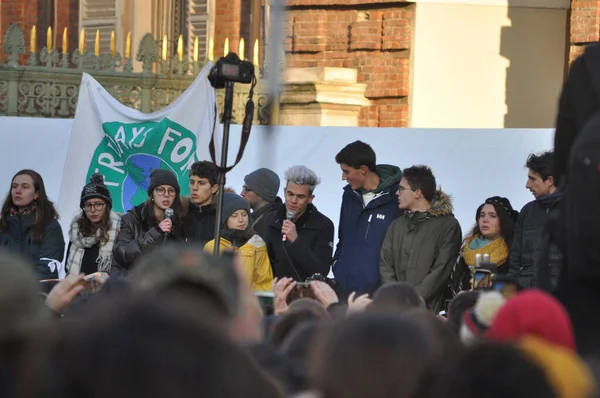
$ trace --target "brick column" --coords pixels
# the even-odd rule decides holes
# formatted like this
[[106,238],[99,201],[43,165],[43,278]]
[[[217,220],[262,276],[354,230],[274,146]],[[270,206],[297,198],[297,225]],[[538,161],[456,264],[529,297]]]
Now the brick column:
[[[79,0],[55,0],[56,15],[56,19],[57,48],[62,48],[62,35],[65,27],[68,27],[69,37],[69,52],[72,53],[78,47],[79,37]],[[93,33],[95,36],[95,32],[87,32],[88,36]]]
[[600,41],[600,0],[571,0],[570,36],[569,64],[582,54],[587,44],[594,42]]
[[[223,55],[225,38],[229,38],[230,50],[237,53],[242,30],[242,3],[249,7],[251,0],[216,0],[215,33],[214,32],[215,60]],[[248,41],[249,37],[245,37],[245,41]]]

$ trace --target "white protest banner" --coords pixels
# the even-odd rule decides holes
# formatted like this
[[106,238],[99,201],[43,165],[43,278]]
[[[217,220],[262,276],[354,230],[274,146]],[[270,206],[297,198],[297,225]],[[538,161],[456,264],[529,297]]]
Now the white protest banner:
[[209,159],[208,146],[215,119],[216,94],[206,77],[212,65],[208,64],[187,90],[168,106],[151,114],[146,114],[123,105],[114,98],[89,74],[83,74],[76,111],[71,134],[58,202],[61,215],[70,219],[78,212],[81,191],[93,173],[98,172],[105,176],[105,183],[111,194],[114,211],[124,212],[145,201],[151,172],[155,169],[168,169],[178,177],[182,196],[189,193],[189,181],[188,170],[194,161]]

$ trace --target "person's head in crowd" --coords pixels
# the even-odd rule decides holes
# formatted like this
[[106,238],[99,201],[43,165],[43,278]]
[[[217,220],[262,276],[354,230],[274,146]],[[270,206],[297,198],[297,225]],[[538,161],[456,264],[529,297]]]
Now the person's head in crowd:
[[347,182],[353,190],[357,191],[363,188],[370,174],[376,174],[376,155],[371,146],[364,142],[360,141],[355,141],[345,146],[335,157],[336,162],[340,167],[342,171],[342,180]]
[[326,308],[324,308],[322,304],[317,301],[313,299],[306,298],[302,298],[293,301],[288,308],[288,312],[300,311],[304,311],[304,310],[312,312],[320,319],[325,320],[329,320],[330,316]]
[[[193,396],[212,397],[269,397],[282,398],[282,392],[258,367],[248,353],[228,339],[214,323],[211,317],[198,302],[173,297],[168,295],[156,296],[141,295],[124,302],[120,300],[108,300],[89,312],[87,319],[81,322],[63,324],[61,332],[54,340],[47,341],[39,354],[33,356],[24,376],[23,397],[72,397],[123,398],[132,396],[181,398]],[[234,383],[230,375],[235,375]]]
[[374,294],[373,299],[367,310],[370,311],[390,311],[399,313],[403,313],[413,309],[425,308],[425,302],[418,294],[414,288],[410,284],[403,282],[397,282],[399,283],[388,284],[381,287]]
[[310,382],[307,369],[292,359],[283,354],[272,345],[267,343],[254,343],[245,347],[262,371],[280,384],[284,389],[287,397],[296,397],[297,395],[306,391],[310,388]]
[[399,189],[397,193],[399,206],[400,209],[414,212],[419,211],[428,211],[431,207],[431,203],[434,198],[437,189],[436,180],[431,169],[427,166],[421,165],[417,165],[403,170],[403,177],[400,182]]
[[530,154],[527,159],[526,166],[529,170],[526,188],[537,198],[543,197],[551,194],[555,192],[557,188],[555,184],[554,178],[552,170],[554,159],[554,155],[553,151],[548,151],[540,154]]
[[[0,255],[0,292],[0,347],[5,347],[12,344],[17,344],[33,335],[47,318],[48,313],[43,304],[43,300],[40,291],[40,286],[32,267],[24,258],[3,251]],[[0,358],[4,355],[0,354]]]
[[414,309],[402,315],[405,319],[421,327],[423,333],[427,335],[437,361],[444,361],[449,357],[456,355],[458,351],[463,347],[458,337],[446,320],[424,309]]
[[530,336],[524,336],[515,344],[530,360],[542,369],[546,376],[557,397],[562,398],[588,398],[597,397],[597,383],[591,370],[576,353],[570,350],[552,343],[541,338]]
[[112,199],[109,191],[104,182],[104,178],[100,173],[96,173],[91,176],[89,183],[85,185],[81,193],[80,206],[82,212],[79,218],[80,232],[90,234],[93,226],[100,228],[103,233],[102,235],[107,241],[107,235],[110,228],[110,212],[112,209]]
[[6,232],[8,229],[8,215],[35,215],[35,220],[32,228],[32,239],[36,242],[41,242],[44,238],[45,228],[50,221],[59,217],[54,205],[49,199],[46,192],[44,182],[40,174],[33,170],[25,169],[16,173],[11,180],[9,191],[5,199],[0,216],[0,232]]
[[252,172],[244,177],[244,183],[241,195],[248,201],[250,208],[255,211],[267,205],[276,201],[280,186],[280,180],[278,175],[273,171],[267,168],[261,168]]
[[218,170],[214,163],[209,161],[200,161],[193,163],[189,171],[189,185],[191,201],[193,204],[200,207],[212,204],[213,200],[219,189],[218,178]]
[[479,291],[473,290],[471,291],[464,291],[460,293],[452,300],[448,306],[447,313],[447,318],[449,323],[458,334],[459,330],[463,322],[463,318],[466,311],[474,307],[478,299],[479,295]]
[[173,220],[174,222],[182,217],[184,212],[181,202],[180,195],[180,186],[174,173],[168,170],[156,169],[151,172],[150,179],[150,183],[147,190],[148,196],[147,204],[150,220],[154,222],[160,222],[164,217],[165,211],[170,207],[174,212]]
[[300,309],[293,311],[288,311],[281,316],[274,324],[269,337],[269,341],[276,347],[280,347],[288,336],[296,330],[300,326],[308,322],[325,322],[329,320],[328,316],[324,317],[322,314],[318,314],[312,310],[308,309]]
[[231,325],[241,311],[241,300],[240,281],[230,256],[215,257],[204,253],[202,249],[194,246],[181,244],[179,245],[169,245],[157,249],[149,255],[142,256],[137,267],[133,269],[132,277],[133,289],[137,292],[160,295],[164,293],[171,293],[187,297],[191,302],[196,301],[204,303],[205,308],[210,311],[214,318],[223,320],[226,324]]
[[366,397],[393,398],[414,397],[425,369],[435,358],[435,354],[428,338],[417,325],[398,316],[375,313],[360,313],[334,323],[324,334],[314,349],[312,368],[314,372],[316,390],[321,392],[321,398],[362,398]]
[[515,341],[524,336],[535,336],[570,350],[575,351],[575,340],[573,327],[567,312],[560,302],[552,296],[540,290],[531,289],[522,291],[500,308],[494,319],[493,323],[486,334],[487,338],[494,341]]
[[505,305],[506,301],[500,292],[492,291],[487,291],[480,294],[474,307],[465,311],[463,316],[462,323],[460,330],[460,338],[463,343],[468,344],[472,344],[480,341],[493,323],[500,309]]
[[315,172],[309,169],[305,166],[294,166],[285,171],[285,179],[286,183],[284,191],[286,211],[295,213],[295,218],[299,217],[305,212],[307,208],[312,202],[315,196],[314,191],[320,181]]
[[516,347],[505,345],[485,343],[468,347],[454,358],[449,358],[447,362],[432,370],[435,374],[422,382],[420,398],[502,398],[506,397],[517,398],[558,398],[542,369],[524,353]]
[[310,321],[300,325],[285,338],[280,349],[283,354],[292,359],[299,362],[307,367],[310,359],[311,351],[315,344],[316,344],[321,333],[326,324],[321,323],[317,321]]
[[509,200],[503,197],[496,196],[486,199],[484,203],[479,206],[476,212],[476,223],[469,236],[474,237],[483,238],[489,241],[493,241],[499,238],[503,239],[510,250],[512,244],[516,222],[518,218],[519,212],[514,210]]
[[223,199],[222,221],[223,227],[232,230],[245,231],[249,226],[249,220],[250,208],[247,200],[240,196],[232,193],[224,192]]

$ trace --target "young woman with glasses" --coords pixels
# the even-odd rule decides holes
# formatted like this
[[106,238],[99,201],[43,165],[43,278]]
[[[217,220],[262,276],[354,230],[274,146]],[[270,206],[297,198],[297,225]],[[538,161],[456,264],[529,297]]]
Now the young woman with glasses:
[[62,230],[58,221],[59,216],[52,203],[47,196],[43,180],[39,173],[26,169],[20,171],[12,178],[10,189],[3,204],[0,217],[0,249],[18,253],[31,261],[40,279],[58,278],[57,266],[52,263],[63,261],[65,244]]
[[[129,270],[139,256],[150,251],[157,246],[165,244],[169,241],[183,241],[183,222],[184,210],[180,198],[180,188],[176,176],[168,170],[157,169],[151,172],[147,201],[131,209],[122,217],[121,228],[115,242],[113,253],[114,258],[120,267]],[[166,209],[172,209],[173,217],[166,217]]]
[[80,203],[81,213],[75,217],[71,224],[69,235],[69,245],[66,264],[66,268],[69,273],[76,274],[82,273],[89,274],[96,272],[111,272],[113,260],[112,251],[121,220],[120,216],[112,210],[112,201],[110,193],[104,183],[104,177],[97,173],[90,178],[90,182],[82,190]]

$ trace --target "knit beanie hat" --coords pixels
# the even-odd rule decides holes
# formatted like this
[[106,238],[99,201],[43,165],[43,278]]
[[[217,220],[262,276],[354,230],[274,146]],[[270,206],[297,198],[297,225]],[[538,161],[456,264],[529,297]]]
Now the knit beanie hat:
[[505,210],[508,215],[515,221],[517,221],[519,214],[518,210],[514,210],[509,200],[504,197],[495,196],[487,199],[483,204],[478,207],[476,214],[475,220],[477,221],[480,213],[485,204],[498,205]]
[[222,219],[222,226],[226,225],[229,218],[234,212],[241,209],[246,210],[247,213],[250,214],[250,209],[248,201],[244,198],[240,196],[233,193],[228,192],[224,192],[223,196]]
[[515,341],[524,336],[535,336],[570,350],[575,351],[575,341],[573,328],[569,317],[564,307],[552,296],[540,290],[530,289],[520,293],[510,300],[500,310],[487,334],[488,339],[495,341]]
[[176,189],[176,194],[179,195],[180,193],[180,188],[175,174],[168,170],[156,169],[151,172],[150,179],[150,184],[147,191],[149,196],[153,193],[154,189],[162,185],[167,185],[171,186]]
[[81,195],[80,204],[80,208],[83,208],[86,201],[90,199],[97,198],[101,199],[108,203],[112,208],[112,201],[110,193],[106,186],[104,184],[104,178],[102,174],[98,173],[95,173],[91,176],[89,184],[85,185],[82,191]]
[[272,170],[265,168],[260,168],[245,176],[244,181],[247,187],[263,199],[269,202],[275,202],[280,186],[280,180],[277,174]]
[[474,307],[464,312],[463,323],[460,330],[460,337],[464,344],[470,343],[475,341],[486,332],[491,325],[500,308],[507,302],[500,292],[493,291],[489,291],[481,293]]
[[536,365],[544,372],[549,383],[556,394],[557,398],[590,398],[596,396],[597,388],[592,372],[586,364],[573,352],[563,347],[558,346],[539,338],[531,336],[527,336],[520,339],[517,343],[517,347]]

